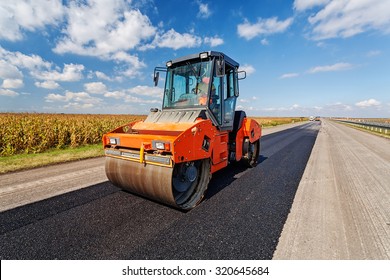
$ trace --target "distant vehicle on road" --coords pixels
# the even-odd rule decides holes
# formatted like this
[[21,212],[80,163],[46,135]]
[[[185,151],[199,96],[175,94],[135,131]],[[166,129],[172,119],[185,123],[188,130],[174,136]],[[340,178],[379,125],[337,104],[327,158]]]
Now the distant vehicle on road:
[[314,116],[310,116],[309,119],[309,121],[314,121],[315,119],[315,117]]

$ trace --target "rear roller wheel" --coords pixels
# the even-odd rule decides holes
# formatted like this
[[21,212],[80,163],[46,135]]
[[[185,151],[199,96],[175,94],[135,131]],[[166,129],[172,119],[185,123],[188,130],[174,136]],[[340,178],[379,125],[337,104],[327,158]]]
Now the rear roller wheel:
[[257,140],[252,143],[249,140],[249,138],[245,138],[243,145],[243,154],[242,161],[246,166],[251,167],[253,167],[257,166],[260,149],[260,142],[261,141]]
[[175,164],[172,177],[172,186],[174,198],[177,205],[181,208],[186,210],[195,207],[202,200],[207,189],[208,184],[211,178],[210,165],[209,159],[202,160]]

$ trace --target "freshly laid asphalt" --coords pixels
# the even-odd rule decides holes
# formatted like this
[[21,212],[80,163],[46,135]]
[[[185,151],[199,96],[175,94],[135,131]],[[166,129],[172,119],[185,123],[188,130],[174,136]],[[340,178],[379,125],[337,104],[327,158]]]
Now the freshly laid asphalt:
[[260,163],[257,167],[249,169],[234,165],[229,166],[213,175],[206,198],[199,206],[189,212],[183,212],[132,194],[120,190],[108,182],[102,183],[0,213],[0,259],[271,259],[274,253],[286,219],[318,133],[320,125],[317,121],[261,137]]

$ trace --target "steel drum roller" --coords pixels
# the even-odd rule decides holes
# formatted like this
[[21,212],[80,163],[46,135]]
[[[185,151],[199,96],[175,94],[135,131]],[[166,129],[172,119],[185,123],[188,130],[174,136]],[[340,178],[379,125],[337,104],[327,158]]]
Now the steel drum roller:
[[107,177],[113,184],[127,191],[182,209],[190,209],[196,206],[202,199],[206,190],[211,177],[209,160],[203,160],[175,165],[174,168],[149,164],[144,164],[119,158],[111,157],[106,157],[105,169]]

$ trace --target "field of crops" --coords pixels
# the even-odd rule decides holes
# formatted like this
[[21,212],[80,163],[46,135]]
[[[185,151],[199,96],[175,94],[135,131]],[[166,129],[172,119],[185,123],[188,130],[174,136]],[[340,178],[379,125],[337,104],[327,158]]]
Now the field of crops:
[[306,121],[309,119],[306,117],[251,117],[261,124],[262,124],[263,127],[275,126],[285,124],[297,122]]
[[[89,144],[97,144],[101,142],[103,134],[119,126],[133,121],[139,119],[144,119],[146,116],[132,115],[113,115],[55,114],[23,113],[0,113],[0,156],[7,156],[19,154],[27,154],[44,152],[50,149],[61,149],[67,147],[76,147]],[[272,126],[305,120],[303,118],[281,118],[269,117],[261,118],[255,117],[255,119],[264,126]]]
[[0,156],[8,156],[17,154],[38,153],[43,152],[53,148],[58,149],[69,147],[77,147],[83,145],[100,143],[103,134],[119,126],[145,117],[134,115],[87,115],[81,114],[77,115],[67,114],[49,114],[27,113],[0,113]]

